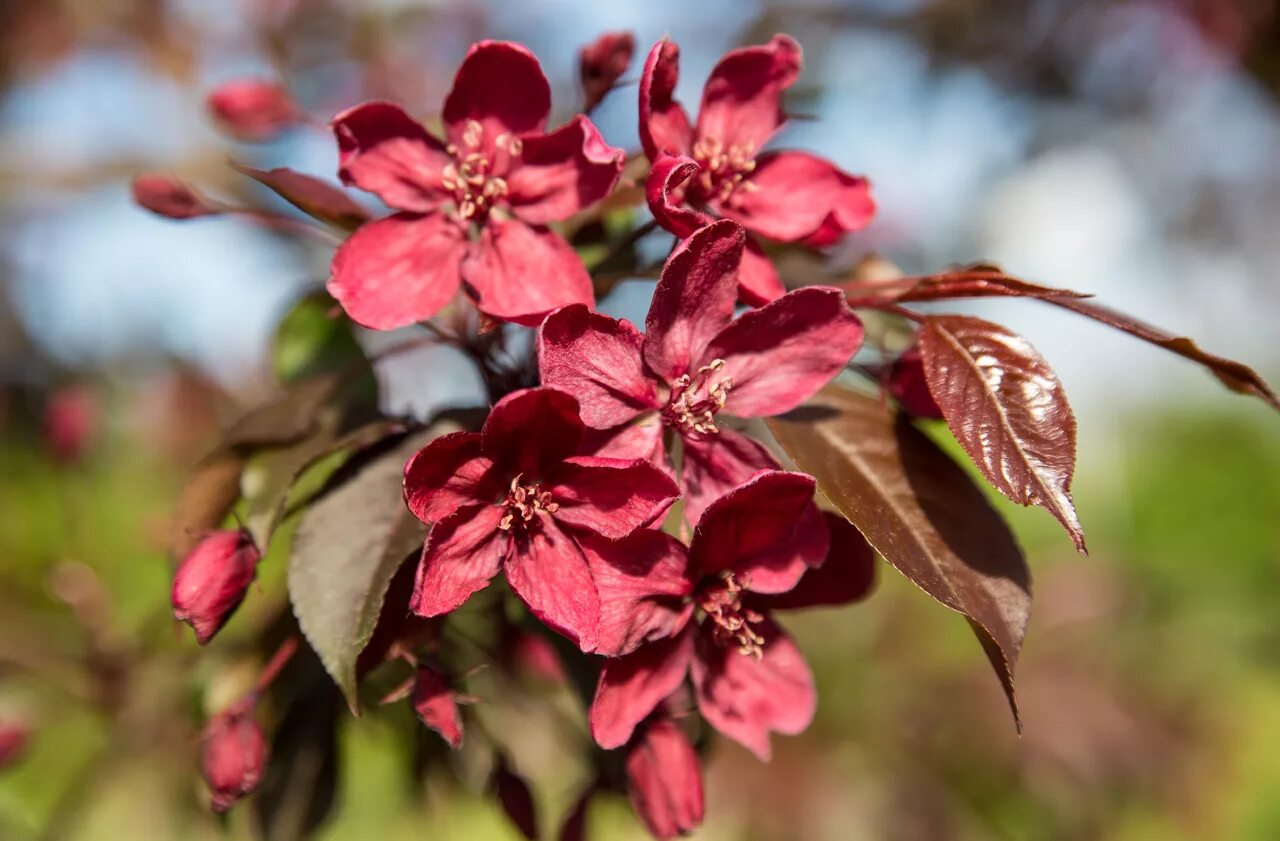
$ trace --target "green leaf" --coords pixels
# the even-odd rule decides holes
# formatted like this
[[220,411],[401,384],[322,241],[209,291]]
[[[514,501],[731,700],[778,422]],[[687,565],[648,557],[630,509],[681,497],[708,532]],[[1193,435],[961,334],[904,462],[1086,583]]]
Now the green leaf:
[[291,384],[316,376],[341,372],[357,381],[354,394],[363,402],[376,401],[376,383],[372,369],[354,333],[354,326],[331,297],[321,291],[307,295],[296,303],[278,325],[274,339],[273,364],[275,374],[282,383]]

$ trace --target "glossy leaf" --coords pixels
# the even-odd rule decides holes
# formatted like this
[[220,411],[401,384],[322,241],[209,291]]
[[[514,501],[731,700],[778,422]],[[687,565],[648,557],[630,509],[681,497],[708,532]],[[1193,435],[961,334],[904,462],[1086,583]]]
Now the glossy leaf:
[[1083,533],[1069,492],[1076,460],[1076,422],[1063,388],[1054,371],[1025,338],[991,322],[967,316],[946,315],[926,317],[918,339],[924,371],[930,393],[958,441],[993,487],[1018,504],[1043,506],[1062,523],[1081,552],[1086,550]]
[[369,219],[369,213],[339,187],[317,178],[286,168],[262,170],[243,165],[232,163],[233,168],[259,182],[311,217],[346,231],[353,231]]
[[1047,298],[1048,303],[1067,309],[1120,330],[1204,366],[1228,388],[1238,393],[1255,396],[1280,411],[1280,400],[1275,392],[1258,373],[1245,364],[1209,353],[1197,346],[1192,339],[1173,335],[1116,311],[1094,303],[1065,298]]
[[403,467],[409,457],[435,436],[457,429],[452,424],[437,424],[425,433],[411,436],[391,449],[356,459],[331,481],[331,488],[307,509],[295,534],[288,570],[288,590],[301,629],[354,712],[359,712],[356,694],[356,668],[358,656],[372,636],[389,583],[406,556],[421,549],[427,529],[407,510],[402,498]]
[[967,617],[1004,687],[1020,729],[1013,678],[1030,611],[1030,575],[1022,555],[1008,527],[964,470],[902,416],[897,416],[877,399],[830,385],[806,405],[767,422],[779,442],[799,468],[817,477],[820,490],[886,560],[936,600]]

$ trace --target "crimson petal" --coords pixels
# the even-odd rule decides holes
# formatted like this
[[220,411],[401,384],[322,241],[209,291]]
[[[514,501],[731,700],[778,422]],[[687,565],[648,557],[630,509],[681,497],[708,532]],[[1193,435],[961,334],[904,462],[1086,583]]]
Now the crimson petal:
[[807,287],[793,291],[762,308],[745,313],[715,337],[698,363],[704,365],[721,358],[726,363],[719,373],[733,383],[723,410],[740,417],[770,416],[785,413],[815,394],[843,369],[862,344],[864,332],[860,318],[849,308],[841,291],[831,287]]
[[675,154],[689,154],[692,147],[692,131],[689,120],[682,106],[674,100],[674,91],[679,75],[679,48],[674,42],[664,39],[654,45],[647,56],[640,83],[639,110],[639,127],[643,148],[650,161],[655,161],[660,153]]
[[700,165],[690,157],[661,154],[653,164],[646,179],[646,201],[657,222],[665,229],[681,237],[687,237],[696,230],[714,221],[713,217],[685,205],[680,189],[700,170]]
[[596,742],[605,749],[614,749],[626,744],[637,726],[669,695],[679,687],[689,670],[694,651],[693,629],[688,627],[675,637],[645,644],[629,655],[607,659],[603,666],[589,715],[591,731]]
[[504,489],[492,474],[493,462],[481,454],[481,434],[471,432],[459,432],[438,437],[414,455],[405,466],[403,484],[405,500],[410,510],[423,522],[430,523],[443,519],[461,507],[472,504],[492,501],[497,493]]
[[474,120],[483,127],[480,150],[492,152],[496,138],[502,134],[516,135],[543,130],[551,108],[550,87],[537,58],[524,46],[510,42],[486,40],[473,44],[456,73],[452,88],[445,101],[442,115],[450,142],[461,148],[469,148],[465,140],[467,122]]
[[412,690],[411,701],[414,710],[423,724],[437,733],[454,749],[459,749],[463,736],[462,721],[459,713],[455,694],[440,673],[430,667],[420,666],[417,671]]
[[398,106],[387,102],[367,102],[343,112],[333,118],[330,125],[339,145],[339,176],[343,183],[376,194],[391,208],[422,213],[434,210],[451,197],[442,187],[442,172],[451,160],[440,142]]
[[596,646],[600,606],[596,588],[587,561],[574,538],[562,530],[550,516],[539,516],[524,535],[517,537],[505,565],[507,579],[512,589],[536,617],[550,628],[572,640],[584,652],[591,652]]
[[802,53],[799,44],[787,35],[774,35],[768,44],[739,48],[726,53],[713,70],[705,86],[696,129],[697,139],[714,139],[725,147],[739,146],[745,154],[752,155],[769,140],[786,119],[781,104],[782,93],[797,80],[802,64]]
[[670,839],[689,833],[700,825],[704,816],[704,796],[701,771],[697,754],[681,729],[669,718],[658,718],[646,725],[638,740],[630,747],[626,761],[629,798],[634,809],[654,836],[660,839]]
[[473,244],[462,266],[462,277],[477,296],[477,307],[492,318],[537,327],[549,312],[563,306],[578,303],[593,307],[595,303],[591,279],[575,250],[560,237],[545,227],[529,225],[517,219],[505,220],[490,218],[485,225],[479,241]]
[[644,370],[641,352],[643,334],[628,321],[615,319],[593,312],[583,305],[577,304],[555,310],[543,323],[539,337],[539,369],[542,384],[564,389],[579,399],[582,422],[595,429],[607,429],[629,422],[642,413],[659,407],[656,385]]
[[568,393],[554,388],[543,387],[516,391],[506,396],[492,407],[482,429],[482,451],[509,475],[529,474],[530,480],[537,480],[564,459],[576,453],[585,429],[579,417],[577,401]]
[[590,566],[600,598],[600,617],[598,639],[595,653],[613,657],[629,654],[648,641],[670,637],[684,626],[691,614],[692,607],[681,600],[692,592],[693,585],[687,576],[687,556],[684,546],[671,536],[656,530],[642,529],[621,540],[612,541],[584,534],[578,542]]
[[520,159],[506,177],[508,188],[507,202],[516,214],[530,224],[542,224],[565,219],[609,195],[620,178],[625,160],[625,151],[608,144],[590,119],[580,114],[557,130],[543,135],[531,135],[523,138]]
[[559,507],[555,515],[558,521],[570,526],[591,531],[610,539],[619,539],[657,520],[679,497],[679,489],[671,478],[648,461],[579,456],[567,459],[548,476],[552,498]]
[[752,306],[760,306],[782,297],[787,291],[772,262],[754,236],[748,235],[738,276],[738,294],[742,302]]
[[485,587],[501,567],[506,548],[506,534],[497,528],[504,511],[498,506],[483,504],[463,508],[435,524],[428,537],[419,565],[410,606],[415,613],[429,617],[448,613],[460,606],[475,592]]
[[821,566],[808,569],[797,585],[788,592],[757,598],[756,603],[771,610],[848,604],[865,598],[870,592],[875,580],[875,552],[857,529],[840,515],[822,512],[830,538],[827,556]]
[[752,189],[736,190],[730,201],[717,207],[721,214],[739,222],[750,231],[776,241],[791,242],[806,240],[822,230],[820,241],[830,245],[831,232],[823,227],[829,218],[843,231],[859,230],[869,223],[875,211],[868,180],[845,173],[826,160],[805,152],[783,151],[761,155],[749,180]]
[[459,267],[466,249],[462,230],[442,214],[424,216],[402,213],[362,225],[339,248],[332,261],[328,290],[353,320],[367,327],[383,330],[395,329],[432,317],[452,299],[460,285]]
[[742,484],[762,470],[778,470],[781,466],[774,456],[761,444],[753,438],[732,430],[722,429],[719,433],[704,437],[688,437],[684,439],[681,482],[685,497],[685,517],[691,523],[697,523],[708,506],[714,501]]

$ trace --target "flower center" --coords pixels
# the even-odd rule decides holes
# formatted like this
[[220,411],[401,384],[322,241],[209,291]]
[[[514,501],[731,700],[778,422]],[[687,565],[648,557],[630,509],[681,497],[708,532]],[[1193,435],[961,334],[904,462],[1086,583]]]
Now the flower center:
[[494,174],[501,158],[518,156],[522,150],[522,140],[504,131],[496,137],[491,150],[485,150],[483,126],[477,120],[469,120],[464,130],[461,149],[457,144],[449,144],[445,149],[455,161],[445,166],[442,175],[442,186],[453,193],[458,216],[461,220],[483,222],[496,203],[508,194],[508,185],[504,178]]
[[521,484],[522,474],[516,474],[502,503],[505,513],[498,525],[499,529],[509,531],[525,528],[539,510],[553,515],[560,507],[553,501],[551,491],[543,491],[539,483]]
[[702,194],[705,201],[732,206],[737,193],[754,192],[759,187],[746,179],[757,167],[751,148],[738,144],[733,144],[726,148],[717,138],[700,138],[694,145],[693,156],[701,166],[696,183],[697,191]]
[[685,374],[673,381],[667,406],[663,411],[664,422],[684,434],[708,435],[718,433],[715,416],[725,405],[732,386],[732,379],[719,373],[726,363],[723,359],[715,359],[710,363],[701,367],[691,375]]
[[733,572],[725,572],[719,583],[704,589],[698,603],[713,626],[714,637],[722,644],[736,646],[739,653],[761,659],[765,639],[751,626],[761,623],[764,618],[760,613],[744,607],[742,603],[742,594],[748,584],[747,576],[737,577]]

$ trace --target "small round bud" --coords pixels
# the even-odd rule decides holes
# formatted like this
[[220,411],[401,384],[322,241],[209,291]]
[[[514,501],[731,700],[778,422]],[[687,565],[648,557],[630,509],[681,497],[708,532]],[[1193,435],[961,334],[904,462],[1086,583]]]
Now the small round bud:
[[255,719],[250,705],[241,703],[215,717],[206,725],[203,736],[202,773],[211,793],[211,805],[215,812],[224,813],[241,798],[253,792],[261,781],[268,754],[267,742],[261,727]]
[[248,532],[243,530],[223,530],[208,535],[184,558],[175,575],[172,592],[172,601],[175,618],[188,623],[194,631],[198,642],[202,645],[210,641],[240,604],[255,576],[260,553]]

